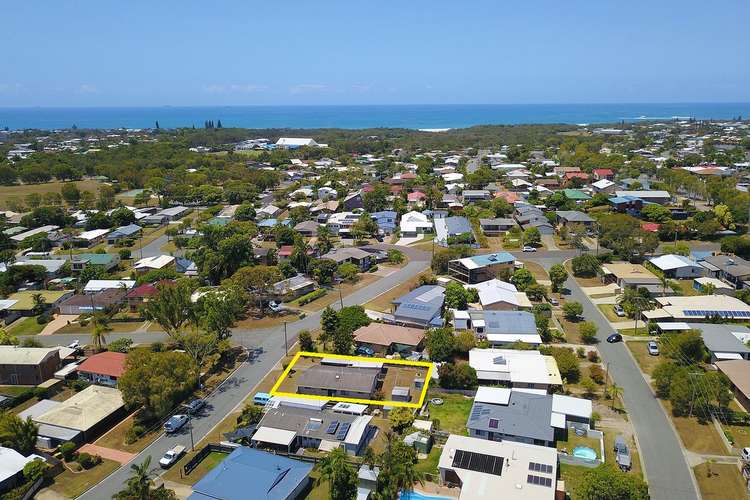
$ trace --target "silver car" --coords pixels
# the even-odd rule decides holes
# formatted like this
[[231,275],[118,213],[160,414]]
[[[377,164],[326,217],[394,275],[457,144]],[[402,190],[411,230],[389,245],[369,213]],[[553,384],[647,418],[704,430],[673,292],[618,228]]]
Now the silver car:
[[647,349],[649,354],[653,356],[658,356],[660,353],[659,348],[656,342],[654,341],[649,341],[647,345]]

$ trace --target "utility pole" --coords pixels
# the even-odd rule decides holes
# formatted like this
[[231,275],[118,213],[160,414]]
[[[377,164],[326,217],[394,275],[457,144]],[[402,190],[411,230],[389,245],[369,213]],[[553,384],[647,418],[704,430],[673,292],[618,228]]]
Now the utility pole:
[[288,356],[288,349],[287,330],[287,321],[284,321],[284,325],[285,349],[286,356]]
[[194,444],[193,431],[193,427],[192,420],[188,423],[190,424],[189,426],[191,442],[191,451],[194,451]]
[[342,292],[340,286],[339,286],[338,290],[340,298],[340,309],[343,309],[344,305],[343,304],[343,299]]

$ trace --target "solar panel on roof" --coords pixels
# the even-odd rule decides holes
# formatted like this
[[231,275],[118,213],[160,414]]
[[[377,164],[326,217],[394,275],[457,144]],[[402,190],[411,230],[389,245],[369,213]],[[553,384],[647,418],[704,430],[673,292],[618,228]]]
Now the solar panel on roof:
[[530,484],[539,485],[547,487],[552,487],[552,479],[550,478],[533,475],[527,475],[527,483]]
[[339,440],[344,440],[352,424],[348,423],[342,423],[339,427],[338,431],[336,434],[336,439]]
[[478,453],[461,450],[456,450],[452,465],[454,467],[500,476],[502,475],[504,458]]
[[338,428],[339,424],[339,421],[332,421],[329,425],[326,431],[327,434],[334,434]]

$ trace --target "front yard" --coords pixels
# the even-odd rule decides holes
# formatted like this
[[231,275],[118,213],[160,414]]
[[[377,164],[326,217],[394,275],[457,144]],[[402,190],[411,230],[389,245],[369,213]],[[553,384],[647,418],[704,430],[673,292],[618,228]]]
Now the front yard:
[[52,485],[50,485],[49,489],[67,498],[76,498],[90,488],[97,484],[113,472],[120,467],[120,463],[102,458],[102,463],[87,470],[83,470],[79,472],[73,472],[66,468],[62,473],[55,477]]
[[643,372],[649,376],[661,361],[661,356],[653,356],[648,353],[647,348],[647,341],[642,341],[626,341],[625,343]]
[[694,468],[695,477],[698,483],[701,495],[704,500],[735,500],[747,499],[748,494],[741,475],[736,465],[730,464],[717,464],[703,463]]

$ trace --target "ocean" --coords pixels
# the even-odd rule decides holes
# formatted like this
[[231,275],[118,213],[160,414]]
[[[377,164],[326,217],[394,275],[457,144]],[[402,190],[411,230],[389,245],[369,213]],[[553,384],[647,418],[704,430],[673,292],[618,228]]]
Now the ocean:
[[662,104],[651,103],[647,104],[516,104],[490,105],[368,105],[290,106],[100,107],[67,108],[63,107],[0,108],[0,128],[21,129],[33,128],[51,130],[71,127],[104,129],[123,128],[152,128],[157,120],[162,128],[191,127],[202,127],[206,120],[221,121],[224,127],[263,128],[339,128],[352,129],[382,127],[421,129],[461,128],[486,124],[541,124],[545,123],[592,124],[631,122],[646,120],[670,120],[674,118],[727,119],[738,117],[750,118],[750,103],[676,103]]

